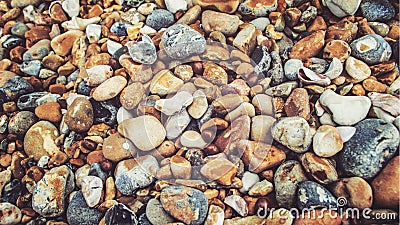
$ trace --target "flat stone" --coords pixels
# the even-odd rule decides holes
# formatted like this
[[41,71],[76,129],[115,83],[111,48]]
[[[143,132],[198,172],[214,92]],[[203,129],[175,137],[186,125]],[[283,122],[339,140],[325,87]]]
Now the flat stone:
[[84,132],[88,130],[92,126],[94,119],[94,113],[93,108],[91,102],[84,97],[77,97],[67,109],[67,113],[65,115],[65,122],[70,130],[77,132]]
[[269,116],[263,115],[259,115],[252,117],[251,132],[251,140],[259,142],[261,142],[269,144],[273,141],[271,133],[271,129],[275,121],[275,118]]
[[339,158],[343,172],[351,176],[358,176],[365,179],[370,179],[377,175],[387,163],[394,155],[399,145],[399,132],[395,126],[380,119],[366,119],[355,125],[356,131],[353,137],[349,141],[345,143],[343,149],[339,154]]
[[166,136],[166,131],[161,123],[155,117],[146,115],[144,116],[140,116],[135,118],[124,120],[118,127],[118,132],[125,137],[129,139],[134,143],[136,147],[143,151],[148,151],[153,149],[159,146],[164,140]]
[[273,167],[278,165],[286,159],[286,155],[284,151],[274,146],[269,145],[261,142],[250,141],[246,140],[240,140],[238,147],[244,150],[242,158],[244,164],[248,167],[249,171],[259,173],[265,170]]
[[20,112],[15,115],[16,116],[11,117],[9,122],[8,125],[8,132],[12,134],[23,135],[27,132],[29,128],[37,122],[37,119],[33,113],[29,111],[20,111]]
[[274,188],[272,183],[267,180],[263,180],[259,182],[258,182],[251,187],[249,191],[249,195],[252,196],[265,196],[272,192]]
[[224,202],[224,203],[229,206],[234,210],[241,216],[243,217],[247,216],[248,212],[248,209],[246,201],[241,197],[238,195],[232,195],[225,197]]
[[[366,117],[371,106],[371,102],[369,98],[364,96],[342,96],[337,94],[331,90],[324,91],[319,100],[321,104],[329,109],[332,113],[332,117],[335,122],[341,125],[352,125],[357,123],[362,120]],[[347,112],[350,108],[352,113],[345,114],[342,112]]]
[[144,86],[140,83],[136,82],[129,85],[122,90],[120,97],[120,101],[123,107],[128,110],[135,108],[144,97],[145,95],[145,90]]
[[163,189],[161,193],[160,200],[165,211],[175,218],[187,224],[194,225],[202,224],[206,218],[208,210],[208,201],[204,193],[198,190],[188,187],[182,186],[176,185],[178,186],[169,186]]
[[174,114],[170,116],[167,120],[164,125],[166,130],[168,140],[169,139],[174,139],[181,135],[182,133],[190,123],[191,119],[186,109],[182,109],[181,111]]
[[286,101],[284,109],[287,116],[290,117],[296,116],[301,117],[307,120],[310,118],[311,113],[310,108],[309,97],[306,89],[302,88],[297,88],[292,91],[292,92]]
[[50,40],[45,39],[39,41],[26,51],[23,55],[23,60],[25,61],[36,60],[40,60],[47,56],[50,51]]
[[88,76],[85,80],[88,86],[97,86],[99,85],[108,79],[113,75],[113,70],[111,66],[107,65],[96,65],[88,69],[86,69],[87,76]]
[[400,103],[400,99],[392,95],[388,94],[384,94],[373,92],[372,92],[368,94],[368,96],[371,100],[373,106],[378,107],[385,111],[389,113],[393,116],[396,117],[400,115],[400,111],[399,107],[397,107]]
[[61,106],[56,102],[47,102],[49,103],[42,104],[35,108],[35,114],[38,118],[43,120],[47,120],[54,123],[60,122],[62,117],[61,110]]
[[201,135],[201,134],[196,131],[190,130],[188,130],[183,133],[180,140],[182,145],[189,148],[199,148],[201,149],[205,147],[208,143],[204,141]]
[[205,62],[203,65],[204,70],[203,75],[204,78],[208,80],[212,83],[218,85],[223,85],[228,83],[228,77],[227,73],[223,68],[216,64],[211,62]]
[[193,102],[193,98],[191,94],[189,92],[185,91],[180,91],[172,97],[167,99],[161,99],[156,101],[155,106],[156,109],[169,116],[173,115],[181,111],[191,104]]
[[341,62],[345,62],[347,58],[349,58],[351,51],[350,45],[346,42],[341,40],[333,40],[331,41],[325,45],[323,52],[323,58],[328,59],[338,58]]
[[300,117],[284,117],[277,121],[272,128],[272,135],[274,139],[287,147],[293,151],[297,153],[302,153],[307,151],[310,146],[312,142],[312,135],[310,127],[306,120]]
[[209,10],[207,10],[202,13],[202,24],[203,28],[207,33],[211,33],[213,31],[219,31],[226,35],[230,36],[234,34],[237,30],[239,26],[240,21],[238,16],[235,16],[223,13],[213,11]]
[[93,93],[93,98],[97,101],[105,101],[115,97],[116,96],[121,92],[126,85],[127,81],[124,77],[120,76],[115,76],[108,79],[102,83],[97,87]]
[[208,108],[208,102],[206,96],[203,91],[199,90],[197,90],[197,91],[193,93],[193,102],[188,108],[188,112],[192,118],[193,117],[194,119],[198,119],[202,117],[207,110]]
[[55,141],[59,134],[58,129],[51,123],[47,121],[39,121],[29,128],[24,138],[24,150],[27,155],[34,158],[35,160],[39,160],[43,155],[49,156],[53,156],[60,152],[60,148],[57,146]]

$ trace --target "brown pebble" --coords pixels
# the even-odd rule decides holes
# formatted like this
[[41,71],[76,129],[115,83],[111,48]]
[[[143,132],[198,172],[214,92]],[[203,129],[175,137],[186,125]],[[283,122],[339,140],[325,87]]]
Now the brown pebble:
[[54,94],[58,94],[63,95],[66,91],[66,89],[65,85],[61,84],[53,84],[49,86],[49,91]]
[[400,182],[400,171],[399,167],[400,163],[400,157],[398,156],[393,158],[373,181],[371,185],[373,190],[374,195],[374,205],[381,207],[388,208],[395,208],[399,206],[400,196],[400,190],[399,186]]
[[48,102],[35,108],[35,114],[38,118],[43,120],[47,120],[51,122],[55,122],[55,123],[60,121],[62,117],[60,105],[56,102]]
[[381,93],[385,92],[387,88],[386,85],[383,84],[376,80],[369,78],[365,80],[364,80],[362,84],[365,90],[371,92],[377,92]]
[[290,54],[290,58],[294,58],[303,60],[316,56],[323,47],[325,42],[324,43],[325,31],[319,30],[304,38],[299,41],[294,45]]
[[365,90],[363,86],[364,85],[359,84],[355,84],[357,85],[354,85],[352,89],[352,93],[357,96],[365,96]]

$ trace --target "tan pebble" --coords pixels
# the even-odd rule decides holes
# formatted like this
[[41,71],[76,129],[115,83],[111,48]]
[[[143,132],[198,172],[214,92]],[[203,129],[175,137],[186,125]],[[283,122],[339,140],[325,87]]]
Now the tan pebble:
[[105,194],[105,202],[107,202],[109,200],[113,200],[115,198],[116,194],[116,190],[115,186],[114,179],[113,177],[108,177],[106,180],[105,185],[106,189]]
[[123,107],[126,109],[130,110],[136,107],[143,98],[145,94],[145,90],[144,86],[140,83],[136,82],[129,85],[122,90],[120,97],[120,101]]
[[352,91],[353,94],[359,96],[365,96],[366,92],[365,94],[365,90],[362,84],[357,84],[353,86]]
[[290,58],[294,58],[303,60],[316,56],[323,47],[325,43],[324,40],[325,35],[325,31],[319,30],[304,38],[299,41],[294,45],[290,54]]
[[342,63],[346,61],[346,59],[350,56],[351,52],[351,49],[349,45],[345,41],[339,40],[333,40],[326,44],[326,45],[323,51],[323,58],[329,59],[338,58]]
[[372,206],[373,198],[373,193],[371,187],[368,182],[363,179],[359,177],[351,177],[349,178],[344,178],[339,180],[332,185],[332,192],[335,196],[339,197],[346,198],[348,207],[353,207],[361,209],[369,208]]
[[202,13],[202,25],[204,30],[208,33],[212,32],[213,31],[219,31],[226,35],[233,35],[237,30],[239,26],[240,21],[238,16],[231,15],[224,13],[216,12],[211,10],[207,10]]
[[46,103],[35,108],[35,114],[39,119],[46,120],[50,121],[55,123],[60,121],[62,117],[60,105],[56,102],[48,102],[50,103]]
[[183,157],[178,155],[175,155],[171,157],[170,164],[171,171],[175,178],[180,179],[190,179],[191,175],[191,166],[190,162]]
[[377,92],[382,93],[386,92],[387,88],[387,86],[376,80],[367,78],[369,79],[364,80],[362,84],[362,85],[366,91],[373,92]]
[[84,36],[84,32],[77,30],[71,30],[57,36],[51,40],[51,46],[55,53],[61,56],[65,56],[70,53],[70,52],[75,41],[76,40],[81,37]]
[[203,77],[208,80],[212,83],[217,85],[221,85],[229,83],[228,82],[228,76],[225,70],[221,67],[214,63],[210,62],[205,62],[203,65],[204,68]]
[[216,181],[224,185],[231,185],[238,169],[233,163],[226,159],[221,157],[216,159],[212,160],[204,165],[202,167],[200,171],[202,175],[208,178]]
[[103,154],[106,159],[117,162],[135,155],[137,151],[136,147],[134,145],[129,139],[125,138],[118,133],[114,133],[105,139],[102,148]]

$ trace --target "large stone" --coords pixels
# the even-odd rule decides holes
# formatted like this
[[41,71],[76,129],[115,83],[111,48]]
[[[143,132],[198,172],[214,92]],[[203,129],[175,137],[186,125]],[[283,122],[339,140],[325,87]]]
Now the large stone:
[[399,184],[400,171],[399,167],[400,163],[400,157],[397,156],[393,158],[372,182],[372,187],[374,195],[374,203],[380,207],[389,208],[393,208],[398,207],[399,201],[400,201]]
[[209,10],[207,10],[202,13],[202,24],[203,28],[207,33],[211,33],[213,31],[219,31],[226,35],[233,35],[237,30],[239,26],[240,22],[239,17],[237,16],[217,12]]
[[319,30],[304,38],[299,41],[294,45],[290,54],[290,58],[305,60],[312,57],[316,56],[324,46],[325,42],[324,40],[325,36],[325,31],[321,30]]
[[351,42],[350,46],[352,51],[352,55],[357,58],[360,59],[370,65],[375,64],[382,62],[388,61],[392,54],[392,50],[389,44],[384,38],[379,35],[375,34],[368,34]]
[[84,32],[77,30],[71,30],[54,37],[51,41],[51,46],[55,53],[61,56],[65,56],[70,53],[70,52],[75,41],[81,37],[85,35]]
[[343,17],[352,15],[356,12],[360,5],[361,1],[362,0],[326,0],[324,3],[335,16],[339,17]]
[[77,132],[84,132],[89,130],[89,129],[92,125],[94,121],[94,111],[92,105],[90,101],[84,97],[77,97],[68,108],[66,113],[65,116],[65,122],[70,130]]

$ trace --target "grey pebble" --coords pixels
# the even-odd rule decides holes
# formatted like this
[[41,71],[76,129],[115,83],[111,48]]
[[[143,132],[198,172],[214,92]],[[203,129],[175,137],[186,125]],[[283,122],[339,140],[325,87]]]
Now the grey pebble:
[[37,118],[34,113],[33,113],[29,111],[21,111],[18,113],[10,119],[8,126],[8,132],[14,134],[20,135],[24,135],[32,125],[36,123],[38,119]]
[[[370,65],[373,64],[377,64],[381,62],[387,61],[391,58],[392,51],[391,47],[387,41],[383,39],[380,35],[374,34],[369,34],[353,41],[350,45],[352,51],[351,55],[365,62]],[[367,45],[369,49],[365,49]]]
[[98,210],[95,208],[89,208],[83,196],[82,191],[78,191],[73,197],[70,203],[69,204],[67,211],[67,216],[68,224],[71,225],[97,225],[103,216],[103,213]]
[[337,208],[337,204],[336,199],[326,188],[319,184],[315,182],[311,181],[304,181],[299,184],[299,187],[297,191],[297,204],[299,209],[302,210],[308,208],[324,207],[334,209],[332,208]]
[[158,31],[159,30],[162,28],[165,28],[173,24],[174,22],[174,15],[170,12],[168,10],[162,9],[156,9],[147,17],[146,21],[146,25],[147,25],[153,28]]
[[25,61],[21,64],[19,66],[20,69],[23,73],[37,77],[38,77],[39,73],[41,69],[41,61],[39,60],[34,60],[30,61]]
[[360,7],[363,15],[369,21],[387,21],[391,19],[395,16],[395,9],[388,0],[366,0],[361,3]]
[[11,32],[12,34],[17,36],[20,37],[24,38],[25,37],[25,33],[29,30],[29,27],[25,25],[25,24],[21,22],[17,22],[17,24],[16,22],[12,28],[11,27]]

